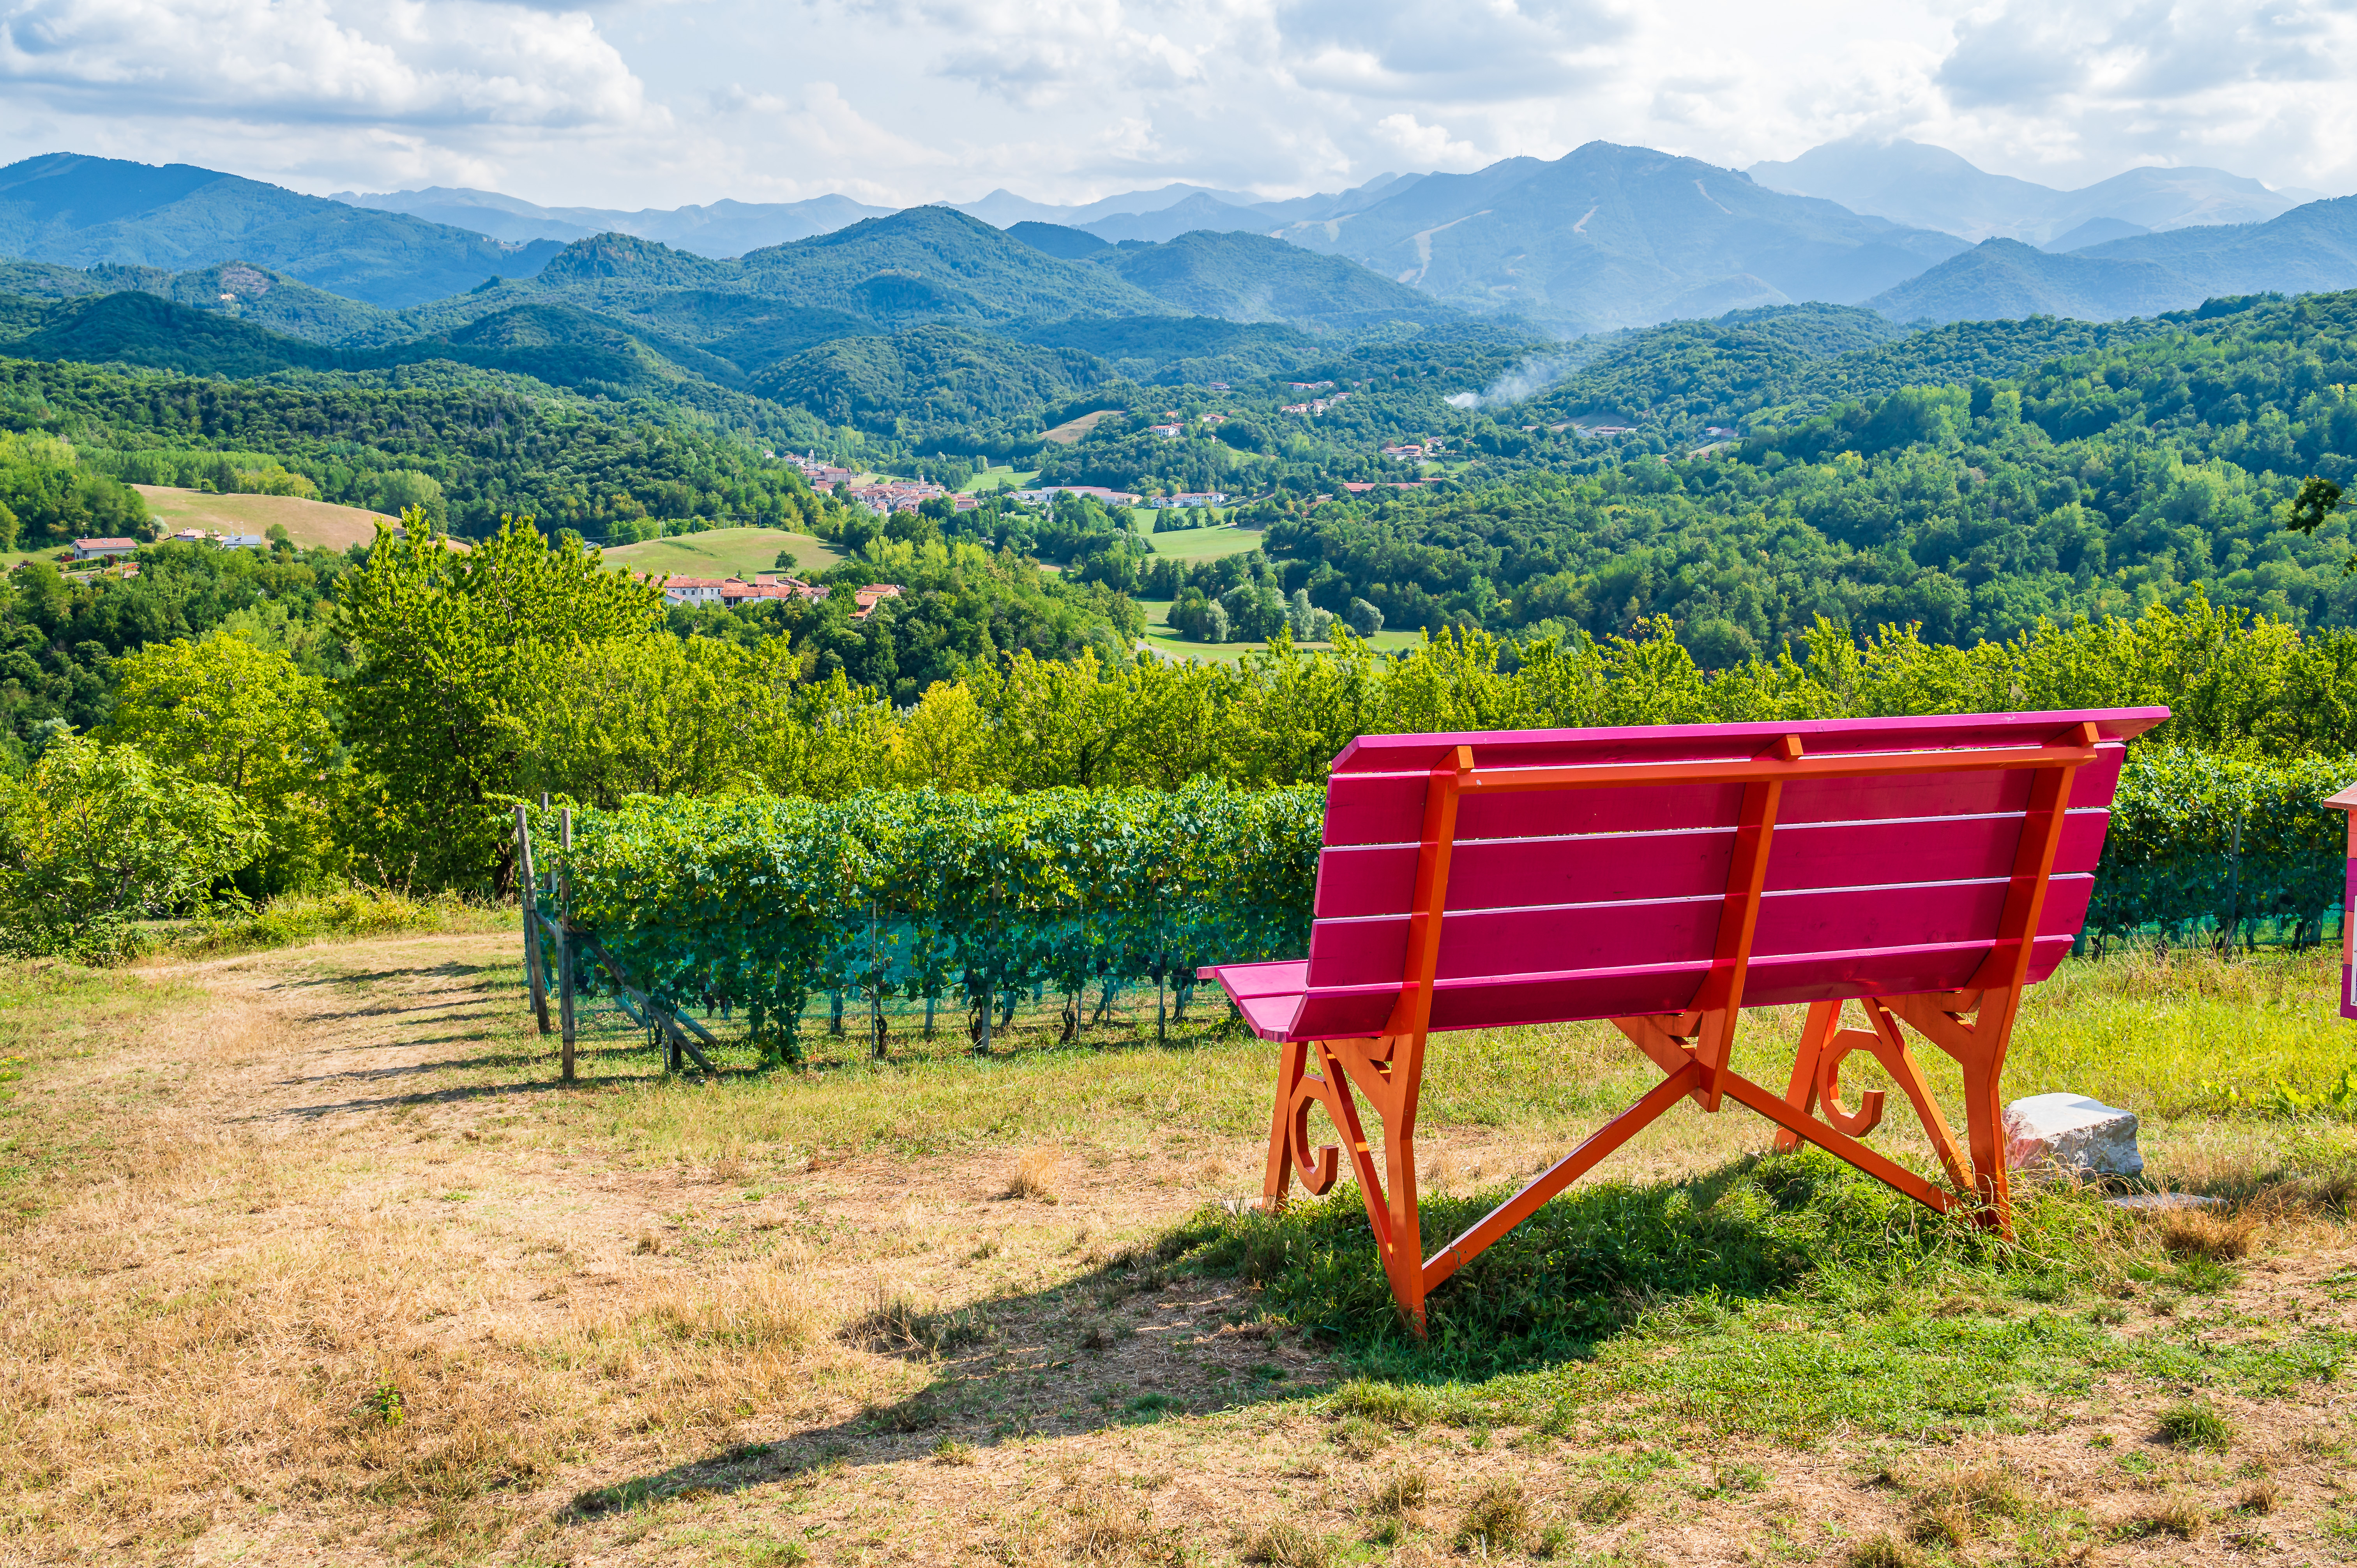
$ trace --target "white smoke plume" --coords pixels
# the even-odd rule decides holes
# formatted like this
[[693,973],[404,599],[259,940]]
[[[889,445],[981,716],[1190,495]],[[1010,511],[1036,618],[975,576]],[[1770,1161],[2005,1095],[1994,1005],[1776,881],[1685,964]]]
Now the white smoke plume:
[[1463,392],[1450,395],[1446,401],[1452,406],[1461,409],[1488,408],[1523,401],[1538,394],[1585,362],[1583,358],[1566,355],[1536,357],[1518,364],[1479,392]]

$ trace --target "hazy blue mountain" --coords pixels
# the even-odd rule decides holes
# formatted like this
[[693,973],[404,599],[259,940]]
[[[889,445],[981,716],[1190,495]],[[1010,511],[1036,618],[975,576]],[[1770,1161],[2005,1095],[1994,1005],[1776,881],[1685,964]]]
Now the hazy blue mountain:
[[895,209],[869,206],[835,194],[791,203],[749,203],[726,199],[704,206],[630,211],[583,207],[545,207],[497,192],[440,187],[384,193],[339,192],[334,199],[357,207],[403,212],[508,241],[551,240],[565,242],[608,231],[654,241],[705,257],[726,258],[752,250],[831,231],[861,219],[886,215]]
[[2102,259],[2085,252],[2054,255],[2011,239],[1994,238],[1866,302],[1896,320],[1945,322],[2053,317],[2095,321],[2154,314],[2199,303],[2202,295],[2172,270],[2150,261]]
[[62,153],[27,159],[0,170],[0,252],[83,268],[111,263],[186,271],[239,260],[340,295],[392,309],[457,293],[492,276],[527,276],[559,247],[545,240],[521,246],[399,213],[371,211],[188,165],[153,166]]
[[1110,217],[1157,212],[1199,196],[1228,206],[1250,207],[1259,199],[1249,194],[1176,182],[1157,189],[1123,192],[1082,205],[1060,206],[1031,200],[1001,188],[974,202],[944,204],[1002,229],[1019,221],[1036,221],[1079,228]]
[[1884,140],[1860,135],[1820,145],[1790,161],[1757,163],[1747,172],[1769,188],[1832,199],[1852,209],[1977,241],[1995,236],[2047,243],[2097,219],[2113,219],[2147,230],[2266,220],[2313,197],[2311,192],[2271,191],[2260,182],[2212,167],[2136,168],[2078,190],[2065,190],[1980,169],[1953,151],[1900,138]]
[[1057,224],[1026,220],[1007,226],[1006,231],[1010,236],[1049,254],[1067,260],[1079,260],[1111,248],[1111,242],[1085,231]]
[[2011,241],[1992,240],[1866,302],[1900,320],[1959,321],[2048,315],[2088,320],[2109,320],[2193,307],[2212,297],[2276,292],[2291,293],[2339,290],[2357,286],[2357,197],[2311,202],[2263,223],[2202,226],[2126,237],[2053,255]]
[[1426,177],[1420,174],[1385,174],[1377,176],[1351,189],[1257,203],[1254,209],[1270,220],[1271,226],[1336,219],[1360,211],[1376,201],[1403,194],[1410,184]]
[[1077,226],[1108,242],[1161,242],[1195,231],[1265,232],[1272,225],[1256,210],[1217,200],[1200,192],[1168,207],[1149,213],[1116,215],[1094,220]]
[[1428,326],[1463,319],[1463,313],[1340,256],[1322,255],[1255,233],[1189,231],[1160,245],[1125,244],[1093,257],[1092,263],[1189,315],[1238,322],[1283,323],[1317,330],[1356,330],[1399,321]]
[[2062,253],[2114,240],[2151,232],[2149,229],[2118,218],[2104,217],[2089,220],[2041,244],[2040,248],[2052,252]]
[[2342,290],[2357,286],[2357,196],[2309,202],[2266,222],[2180,229],[2106,242],[2074,253],[2084,259],[2152,263],[2167,268],[2185,281],[2184,306],[2210,297],[2276,291],[2293,293]]
[[1806,300],[1855,304],[1964,249],[1955,238],[1856,214],[1827,201],[1770,191],[1745,176],[1690,158],[1598,141],[1553,162],[1513,158],[1469,175],[1431,175],[1349,217],[1297,222],[1279,230],[1280,237],[1309,249],[1340,253],[1462,309],[1512,310],[1561,329],[1591,331]]

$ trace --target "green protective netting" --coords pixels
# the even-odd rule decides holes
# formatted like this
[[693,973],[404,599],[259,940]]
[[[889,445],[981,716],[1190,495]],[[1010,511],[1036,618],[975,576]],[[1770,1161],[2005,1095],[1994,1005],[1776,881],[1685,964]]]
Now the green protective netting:
[[[1317,786],[1252,791],[1207,781],[1177,791],[1052,789],[1024,794],[874,790],[834,802],[750,796],[637,800],[618,810],[578,811],[572,851],[556,850],[554,813],[533,814],[542,865],[568,872],[573,925],[594,938],[657,1008],[740,1011],[756,1043],[791,1058],[819,1018],[833,1034],[857,1030],[861,1018],[954,1010],[963,1027],[980,1036],[1024,1003],[1062,1009],[1066,1030],[1141,989],[1183,1011],[1204,965],[1302,956],[1307,947],[1324,797]],[[2306,945],[2337,936],[2343,873],[2343,823],[2320,802],[2357,774],[2357,758],[2304,758],[2276,764],[2138,747],[2124,770],[2081,948],[2148,941]],[[586,985],[613,987],[586,954],[576,961]],[[618,1002],[638,1022],[640,1003]]]
[[[1323,800],[1315,788],[1252,792],[1205,782],[1177,791],[1054,789],[1017,795],[877,790],[835,802],[760,797],[637,801],[613,811],[577,812],[573,850],[549,854],[567,870],[574,926],[596,935],[636,985],[664,1008],[718,1004],[742,1011],[755,1040],[791,1058],[814,1001],[837,1027],[845,1010],[935,1008],[952,998],[975,1026],[1024,996],[1070,998],[1072,1011],[1124,988],[1166,988],[1182,1011],[1202,965],[1297,955],[1306,939]],[[541,813],[534,843],[548,843],[552,822]]]

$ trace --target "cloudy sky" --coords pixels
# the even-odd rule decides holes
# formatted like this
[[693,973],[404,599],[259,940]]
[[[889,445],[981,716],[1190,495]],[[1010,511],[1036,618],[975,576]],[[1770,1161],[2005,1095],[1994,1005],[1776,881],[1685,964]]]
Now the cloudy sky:
[[584,6],[480,0],[0,0],[0,161],[58,149],[215,166],[319,193],[442,184],[491,188],[548,204],[668,207],[718,199],[782,201],[838,190],[878,204],[974,199],[1000,185],[1038,199],[1072,201],[1176,179],[1282,196],[1340,188],[1390,169],[1469,169],[1510,155],[1554,157],[1591,138],[1648,145],[1739,167],[1851,134],[1903,134],[1949,146],[1995,171],[2073,187],[2142,163],[2204,164],[2337,196],[2357,185],[2357,0],[2281,0],[2268,7],[2203,0],[1998,0],[1977,5],[1883,0],[1763,5],[1730,0],[1485,0],[1442,6],[1371,0],[608,0]]

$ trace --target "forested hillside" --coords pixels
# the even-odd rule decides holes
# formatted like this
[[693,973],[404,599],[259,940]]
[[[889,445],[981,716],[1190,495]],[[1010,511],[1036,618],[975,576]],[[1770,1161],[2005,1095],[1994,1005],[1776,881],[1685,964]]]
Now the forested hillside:
[[307,478],[322,499],[367,507],[379,504],[389,475],[415,472],[433,479],[451,525],[463,533],[487,533],[509,510],[534,513],[544,522],[607,538],[615,524],[646,519],[701,519],[805,527],[819,521],[825,505],[797,473],[661,402],[606,402],[471,384],[344,386],[327,381],[300,384],[120,373],[80,364],[0,360],[0,427],[60,436],[93,448],[126,452],[109,466],[137,480],[175,470],[178,452],[261,454]]
[[1285,582],[1332,611],[1363,596],[1390,622],[1609,635],[1665,613],[1707,665],[1768,654],[1824,615],[1857,629],[1916,621],[1937,642],[2010,636],[2045,618],[2134,614],[2201,588],[2212,601],[2302,626],[2347,626],[2357,614],[2347,521],[2332,519],[2310,537],[2285,532],[2283,515],[2305,476],[2357,479],[2357,295],[2259,303],[2229,314],[2163,324],[2091,353],[2052,360],[2013,378],[1902,390],[1751,435],[1734,450],[1689,461],[1636,460],[1587,474],[1536,471],[1437,493],[1387,492],[1298,510],[1269,531],[1266,550],[1284,564]]

